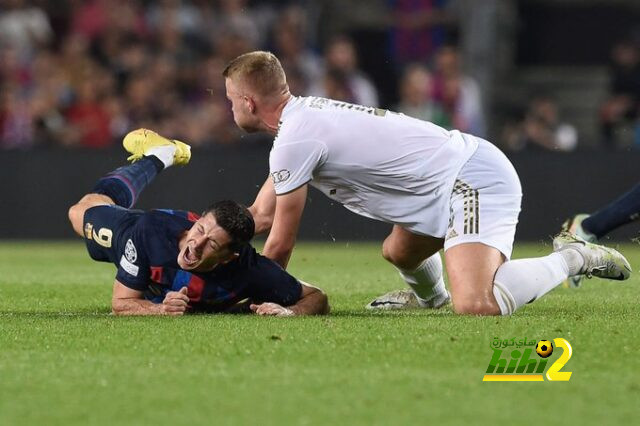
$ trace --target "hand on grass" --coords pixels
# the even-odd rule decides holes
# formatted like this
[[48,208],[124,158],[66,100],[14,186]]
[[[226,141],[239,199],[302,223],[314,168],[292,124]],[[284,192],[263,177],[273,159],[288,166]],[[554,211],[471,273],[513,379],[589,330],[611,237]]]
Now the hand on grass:
[[249,308],[258,315],[283,316],[291,316],[295,315],[292,310],[277,304],[269,302],[257,305],[252,303]]

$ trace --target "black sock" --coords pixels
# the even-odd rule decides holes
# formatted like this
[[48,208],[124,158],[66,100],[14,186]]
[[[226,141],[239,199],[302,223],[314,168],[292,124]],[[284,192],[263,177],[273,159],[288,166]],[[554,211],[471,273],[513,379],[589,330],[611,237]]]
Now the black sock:
[[638,219],[640,215],[640,183],[629,191],[611,203],[597,211],[582,222],[582,227],[587,231],[594,234],[599,239],[618,227]]

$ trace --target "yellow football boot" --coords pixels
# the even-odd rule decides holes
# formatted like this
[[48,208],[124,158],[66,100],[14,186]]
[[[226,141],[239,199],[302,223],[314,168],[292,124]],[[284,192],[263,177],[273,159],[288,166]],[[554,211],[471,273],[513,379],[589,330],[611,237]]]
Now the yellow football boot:
[[191,147],[187,144],[181,141],[168,139],[151,130],[141,128],[130,132],[123,138],[123,146],[127,152],[133,154],[126,159],[129,161],[134,162],[141,159],[145,155],[149,155],[150,150],[154,148],[168,146],[175,147],[173,158],[173,165],[186,165],[190,161],[191,155]]

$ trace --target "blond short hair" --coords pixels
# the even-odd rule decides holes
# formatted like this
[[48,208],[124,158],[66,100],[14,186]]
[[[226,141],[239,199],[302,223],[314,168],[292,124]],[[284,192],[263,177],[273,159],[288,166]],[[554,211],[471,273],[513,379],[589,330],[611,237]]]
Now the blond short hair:
[[223,72],[224,78],[230,78],[248,85],[252,91],[261,96],[267,96],[281,94],[288,90],[285,73],[281,64],[277,57],[270,52],[262,51],[253,51],[241,55],[232,60],[226,67]]

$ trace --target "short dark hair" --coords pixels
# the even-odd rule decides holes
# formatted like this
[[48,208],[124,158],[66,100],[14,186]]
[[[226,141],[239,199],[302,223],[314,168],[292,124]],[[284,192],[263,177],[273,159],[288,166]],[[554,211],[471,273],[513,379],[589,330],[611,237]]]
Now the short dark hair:
[[255,224],[252,215],[246,207],[232,200],[222,200],[211,205],[203,212],[202,216],[211,213],[214,217],[218,225],[226,231],[231,238],[229,245],[230,250],[237,252],[253,238],[255,231]]

